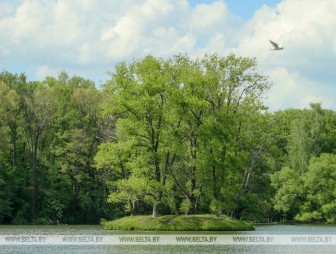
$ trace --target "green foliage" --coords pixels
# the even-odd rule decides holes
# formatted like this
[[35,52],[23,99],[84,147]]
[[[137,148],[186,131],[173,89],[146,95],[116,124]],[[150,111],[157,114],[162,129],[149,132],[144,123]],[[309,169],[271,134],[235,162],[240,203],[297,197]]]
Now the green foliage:
[[329,221],[333,219],[335,215],[334,211],[334,201],[336,197],[335,188],[336,190],[336,155],[326,154],[321,154],[321,157],[313,157],[310,162],[308,170],[302,177],[304,181],[304,187],[307,193],[305,199],[305,201],[301,209],[302,213],[320,214],[320,216],[313,216],[313,220],[322,220]]
[[272,177],[272,181],[273,185],[277,190],[275,197],[274,196],[275,202],[275,209],[279,211],[289,212],[292,208],[297,209],[298,202],[300,198],[300,194],[303,195],[303,184],[300,178],[300,173],[288,167],[284,167],[281,171],[276,172]]
[[180,205],[179,210],[181,213],[187,215],[190,210],[191,210],[192,206],[192,205],[189,199],[183,199],[183,200]]
[[209,207],[211,212],[216,215],[221,215],[224,209],[224,205],[223,202],[218,201],[217,199],[213,199],[211,202]]
[[114,203],[126,203],[127,205],[131,202],[137,202],[141,199],[144,199],[144,197],[150,190],[147,189],[151,187],[151,185],[147,179],[143,177],[143,178],[132,176],[130,178],[118,180],[115,184],[115,188],[113,192],[109,195],[109,202]]
[[314,211],[309,213],[307,212],[306,212],[302,214],[297,214],[294,219],[300,222],[306,223],[317,222],[321,222],[323,219],[321,213],[317,211]]
[[96,89],[93,82],[76,76],[71,77],[64,71],[57,77],[47,77],[42,81],[28,82],[24,74],[0,73],[0,223],[24,224],[29,223],[55,224],[70,223],[96,223],[102,218],[110,219],[130,214],[179,214],[212,213],[218,216],[227,215],[253,221],[263,221],[285,217],[303,222],[320,221],[334,223],[336,213],[335,196],[336,112],[322,108],[320,104],[312,104],[309,109],[291,109],[270,113],[263,104],[263,95],[269,88],[267,78],[257,73],[256,60],[245,57],[208,55],[196,60],[182,54],[166,59],[149,56],[127,63],[118,64],[101,91]]
[[336,155],[330,154],[322,154],[318,157],[313,157],[310,161],[307,171],[303,174],[299,174],[297,171],[287,168],[282,169],[281,171],[274,174],[272,180],[277,192],[275,196],[275,208],[280,211],[288,212],[292,209],[295,209],[291,215],[297,220],[303,222],[309,222],[322,221],[333,222],[335,215],[335,205],[334,201],[336,197],[335,195],[336,181]]
[[61,73],[58,78],[47,77],[43,82],[27,82],[25,75],[15,75],[3,71],[0,75],[0,139],[1,143],[0,152],[0,182],[2,190],[0,194],[0,222],[19,224],[36,223],[48,224],[65,223],[97,223],[101,217],[110,214],[103,211],[107,205],[106,200],[106,191],[104,192],[105,181],[95,171],[93,164],[93,158],[97,149],[99,132],[98,117],[100,111],[99,106],[101,102],[100,92],[95,88],[93,83],[78,77],[70,77],[65,73]]
[[334,188],[334,158],[333,150],[335,146],[334,139],[334,131],[335,127],[332,127],[336,117],[335,112],[328,110],[323,110],[319,104],[311,104],[311,109],[299,110],[290,110],[278,113],[276,117],[286,117],[287,121],[286,134],[283,136],[286,141],[286,146],[282,146],[283,154],[283,168],[272,175],[272,185],[276,191],[274,198],[274,208],[284,214],[290,219],[294,219],[303,222],[324,221],[333,222],[333,204],[332,202],[334,195],[331,190]]
[[[175,211],[178,206],[181,213],[193,213],[199,211],[208,211],[213,198],[223,205],[222,212],[229,214],[238,207],[242,196],[248,191],[250,177],[243,179],[244,174],[253,175],[253,171],[260,158],[261,150],[256,156],[254,151],[267,138],[250,138],[264,131],[265,123],[261,112],[265,109],[260,100],[262,95],[268,88],[266,78],[255,73],[256,63],[253,59],[239,58],[232,55],[224,59],[212,54],[201,59],[191,59],[187,56],[179,55],[166,60],[149,56],[129,64],[122,63],[117,66],[115,72],[111,73],[111,78],[104,88],[109,98],[103,106],[104,117],[116,117],[116,132],[113,140],[101,145],[95,159],[98,169],[110,169],[112,176],[111,202],[123,200],[127,203],[138,199],[153,206],[153,214],[159,205],[169,204]],[[148,186],[146,191],[139,191],[135,182],[145,182]],[[132,179],[132,184],[124,185]],[[172,196],[178,197],[172,202]],[[254,161],[249,165],[252,156]]]

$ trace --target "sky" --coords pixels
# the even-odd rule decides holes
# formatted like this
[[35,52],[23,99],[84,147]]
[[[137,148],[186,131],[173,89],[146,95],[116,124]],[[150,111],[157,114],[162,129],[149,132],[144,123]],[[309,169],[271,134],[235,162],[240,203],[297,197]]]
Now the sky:
[[[122,0],[0,0],[0,71],[9,71],[13,73],[25,73],[29,80],[42,80],[47,76],[57,76],[62,70],[94,81],[99,88],[108,78],[108,74],[119,61],[130,61],[149,55],[166,58],[180,53],[187,54],[191,57],[201,57],[205,54],[215,53],[224,57],[232,53],[239,56],[256,58],[259,73],[268,77],[271,88],[265,96],[265,104],[272,111],[290,108],[309,108],[310,103],[322,103],[323,108],[336,110],[336,0],[330,0]],[[270,38],[285,48],[280,51],[271,50]]]

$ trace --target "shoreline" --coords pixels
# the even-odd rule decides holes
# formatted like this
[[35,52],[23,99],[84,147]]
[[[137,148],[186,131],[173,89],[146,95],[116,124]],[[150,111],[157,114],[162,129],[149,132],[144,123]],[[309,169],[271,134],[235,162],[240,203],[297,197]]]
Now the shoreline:
[[111,221],[103,221],[102,224],[105,230],[127,230],[134,231],[132,230],[155,231],[254,231],[255,229],[254,225],[247,222],[234,219],[227,216],[218,216],[212,215],[205,214],[201,215],[167,215],[161,216],[154,218],[151,216],[133,216],[125,217]]

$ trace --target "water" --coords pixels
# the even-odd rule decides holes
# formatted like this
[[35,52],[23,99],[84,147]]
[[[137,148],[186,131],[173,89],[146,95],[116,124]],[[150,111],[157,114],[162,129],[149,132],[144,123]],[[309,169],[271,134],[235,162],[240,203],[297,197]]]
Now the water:
[[[204,253],[213,254],[217,253],[238,254],[250,254],[254,253],[263,254],[306,254],[321,253],[332,254],[336,253],[336,246],[296,246],[274,245],[217,245],[193,246],[189,245],[181,246],[172,245],[150,246],[103,245],[96,246],[86,245],[72,245],[74,246],[58,245],[43,246],[35,245],[0,245],[0,253],[13,254],[30,254],[37,253],[42,254],[46,253],[51,254],[77,254],[81,253],[86,254],[117,254],[121,253],[130,254],[146,254],[155,253],[159,254],[168,253],[185,254],[189,253],[198,254]],[[0,235],[94,235],[146,234],[149,232],[121,231],[106,231],[100,226],[0,226]],[[211,232],[211,234],[237,234],[241,235],[248,234],[283,235],[288,234],[313,235],[311,234],[322,235],[336,235],[336,226],[330,225],[266,225],[264,226],[256,226],[256,231],[251,232]],[[178,232],[178,234],[197,234],[194,232]],[[172,231],[167,234],[173,234]]]

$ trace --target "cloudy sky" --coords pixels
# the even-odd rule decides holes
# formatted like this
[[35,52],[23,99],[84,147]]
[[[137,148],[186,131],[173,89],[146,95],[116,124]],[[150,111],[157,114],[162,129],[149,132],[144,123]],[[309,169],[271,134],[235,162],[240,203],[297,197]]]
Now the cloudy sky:
[[[330,0],[0,0],[0,72],[5,70],[15,73],[26,73],[29,80],[43,80],[47,75],[55,76],[64,69],[71,75],[78,75],[95,81],[98,86],[108,78],[107,72],[113,69],[115,64],[124,60],[129,61],[150,54],[162,57],[168,57],[178,53],[186,53],[192,57],[201,57],[206,53],[217,53],[223,56],[233,53],[241,56],[256,57],[260,73],[268,76],[272,86],[264,103],[272,110],[283,109],[292,107],[299,108],[309,107],[309,102],[321,102],[324,108],[336,109],[336,0]],[[269,38],[284,46],[284,51],[272,51]]]

